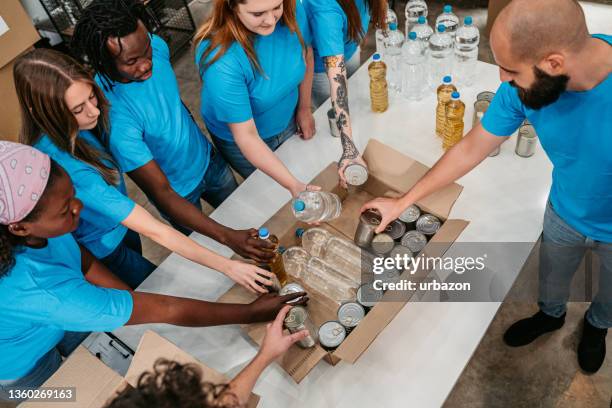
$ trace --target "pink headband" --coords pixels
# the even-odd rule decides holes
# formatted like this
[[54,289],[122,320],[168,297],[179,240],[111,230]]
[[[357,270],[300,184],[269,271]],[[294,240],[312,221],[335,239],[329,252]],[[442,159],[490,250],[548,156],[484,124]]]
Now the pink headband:
[[50,168],[50,161],[49,156],[27,145],[5,141],[0,141],[0,224],[7,225],[23,220],[34,208],[43,193],[48,181]]

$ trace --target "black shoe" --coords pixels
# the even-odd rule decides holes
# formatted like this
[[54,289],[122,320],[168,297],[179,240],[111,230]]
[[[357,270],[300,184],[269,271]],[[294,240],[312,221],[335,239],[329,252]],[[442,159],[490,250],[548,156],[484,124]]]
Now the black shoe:
[[588,373],[596,373],[602,365],[605,358],[606,350],[606,341],[607,329],[600,329],[590,324],[587,319],[585,312],[583,330],[581,339],[578,348],[578,361],[581,368]]
[[527,345],[543,334],[560,329],[564,323],[566,314],[563,315],[557,318],[550,316],[541,311],[540,311],[531,317],[520,320],[511,325],[504,334],[504,341],[508,346],[517,347]]

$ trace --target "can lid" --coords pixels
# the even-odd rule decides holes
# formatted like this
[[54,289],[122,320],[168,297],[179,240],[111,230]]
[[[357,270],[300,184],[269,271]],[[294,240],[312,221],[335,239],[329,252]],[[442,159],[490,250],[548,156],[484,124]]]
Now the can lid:
[[306,310],[300,306],[293,306],[289,311],[284,320],[285,325],[288,327],[295,327],[300,325],[306,320],[307,314]]
[[397,23],[389,23],[389,28],[392,32],[393,31],[397,30]]
[[344,340],[346,336],[346,330],[339,321],[327,321],[320,326],[318,332],[319,336],[319,340],[322,345],[326,347],[336,347],[341,344]]
[[418,37],[417,36],[416,32],[412,31],[409,34],[409,38],[410,40],[414,40]]
[[269,231],[266,227],[261,227],[259,230],[259,238],[262,239],[266,239],[270,236]]
[[373,61],[379,61],[381,58],[380,54],[376,53],[374,53],[372,59],[373,57]]
[[380,290],[374,289],[372,282],[361,285],[358,289],[356,296],[358,302],[362,305],[366,307],[372,307],[381,300],[383,296],[383,292]]
[[300,200],[295,200],[293,206],[294,209],[299,212],[304,211],[306,207],[304,201]]
[[451,94],[451,98],[454,100],[458,100],[460,97],[460,93],[456,91]]
[[418,17],[418,22],[419,24],[423,24],[426,23],[426,19],[424,15],[423,17],[422,15]]
[[438,32],[443,33],[447,30],[446,29],[445,25],[441,24],[439,24],[437,28],[438,30]]
[[452,11],[452,6],[448,4],[444,6],[443,11],[446,13],[451,13]]
[[346,327],[353,327],[357,326],[360,321],[365,317],[365,311],[363,307],[359,303],[355,302],[346,302],[339,307],[337,315],[340,322],[342,324]]
[[466,16],[464,19],[464,24],[467,25],[471,25],[473,22],[473,20],[471,16]]
[[295,233],[296,237],[301,238],[305,231],[304,228],[297,228],[295,231]]
[[452,77],[450,75],[446,75],[448,76],[443,77],[443,83],[447,84],[452,82]]

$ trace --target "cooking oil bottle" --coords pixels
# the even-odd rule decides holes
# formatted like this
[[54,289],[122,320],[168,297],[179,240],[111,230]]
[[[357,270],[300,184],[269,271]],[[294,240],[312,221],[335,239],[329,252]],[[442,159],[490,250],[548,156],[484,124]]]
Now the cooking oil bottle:
[[264,265],[268,269],[276,276],[279,281],[280,285],[283,286],[287,283],[287,275],[282,257],[281,249],[279,245],[279,240],[275,235],[271,235],[268,229],[264,227],[259,229],[259,239],[265,240],[275,246],[270,250],[274,252],[273,258]]
[[438,103],[436,109],[436,133],[439,137],[443,137],[445,129],[446,117],[446,106],[451,98],[451,94],[457,90],[455,86],[451,83],[452,79],[451,76],[445,76],[441,85],[438,86],[437,91],[437,95]]
[[444,150],[448,150],[459,142],[463,137],[465,104],[460,99],[460,94],[456,91],[451,94],[451,99],[446,106],[446,113],[447,117],[443,140],[443,146]]
[[368,72],[370,79],[370,86],[371,108],[373,112],[383,112],[387,110],[388,106],[388,85],[386,79],[386,74],[387,68],[385,63],[381,59],[380,55],[376,53],[373,56],[373,60],[368,67]]

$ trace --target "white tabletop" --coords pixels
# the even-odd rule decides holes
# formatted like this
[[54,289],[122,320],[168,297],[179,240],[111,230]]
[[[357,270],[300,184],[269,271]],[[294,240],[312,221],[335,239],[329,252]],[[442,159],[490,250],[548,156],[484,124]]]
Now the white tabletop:
[[[435,407],[442,405],[484,334],[500,304],[490,303],[408,303],[354,365],[342,362],[334,367],[322,362],[298,385],[277,366],[270,367],[258,381],[254,391],[262,396],[261,407],[405,407],[408,401],[410,406]],[[514,155],[515,137],[503,144],[499,156],[486,159],[479,167],[458,181],[465,187],[449,217],[469,220],[470,224],[457,240],[467,242],[535,242],[541,232],[542,218],[550,184],[551,165],[538,144],[535,156],[525,159]],[[434,135],[435,93],[420,102],[408,102],[397,96],[392,96],[389,110],[381,115],[370,112],[367,69],[365,65],[348,81],[353,132],[358,148],[363,149],[371,136],[430,166],[442,155],[440,140]],[[126,327],[116,331],[117,336],[135,348],[144,330],[150,327],[209,366],[233,376],[256,354],[256,347],[237,326],[206,328],[181,328],[162,324]],[[242,184],[211,216],[219,222],[234,228],[258,227],[274,214],[290,197],[286,191],[258,170]],[[142,285],[139,290],[213,300],[228,290],[232,283],[219,273],[196,265],[173,254]],[[295,137],[283,144],[275,153],[299,179],[309,181],[341,153],[340,141],[330,136],[326,114],[327,104],[316,112],[317,134],[313,140],[305,141]],[[466,105],[466,130],[470,127],[476,93],[485,90],[495,91],[499,84],[498,67],[478,62],[478,86],[459,90]],[[522,252],[495,268],[497,274],[503,278],[507,289],[515,279],[532,248],[529,244]],[[232,250],[195,233],[196,240],[228,257]]]

